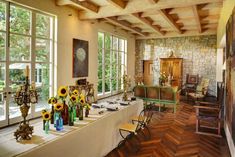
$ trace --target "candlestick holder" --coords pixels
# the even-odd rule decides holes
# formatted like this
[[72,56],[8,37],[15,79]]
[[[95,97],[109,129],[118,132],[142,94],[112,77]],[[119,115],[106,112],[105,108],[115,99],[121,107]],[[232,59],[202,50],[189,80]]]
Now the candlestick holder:
[[28,117],[28,112],[30,108],[30,103],[33,104],[37,103],[38,101],[38,97],[37,92],[34,85],[32,84],[31,86],[29,83],[29,79],[27,75],[26,75],[25,79],[25,83],[17,90],[15,95],[14,98],[15,102],[20,106],[21,116],[23,117],[23,121],[20,122],[19,127],[14,133],[14,135],[17,141],[22,140],[30,140],[32,136],[33,130],[33,126],[30,126],[29,124],[29,120],[26,120],[27,115]]
[[124,100],[122,101],[127,101],[128,99],[127,95],[127,91],[130,86],[131,82],[129,78],[128,80],[128,75],[124,73],[123,78],[123,90],[124,90],[122,99]]

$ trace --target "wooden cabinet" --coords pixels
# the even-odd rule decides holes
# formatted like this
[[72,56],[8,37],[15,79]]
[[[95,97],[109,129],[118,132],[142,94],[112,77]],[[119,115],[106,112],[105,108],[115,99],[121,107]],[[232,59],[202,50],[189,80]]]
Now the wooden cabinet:
[[182,85],[183,71],[183,66],[182,68],[183,60],[182,58],[161,58],[160,61],[160,72],[165,72],[166,76],[168,77],[169,75],[173,76],[171,83],[172,86],[178,86],[180,89]]

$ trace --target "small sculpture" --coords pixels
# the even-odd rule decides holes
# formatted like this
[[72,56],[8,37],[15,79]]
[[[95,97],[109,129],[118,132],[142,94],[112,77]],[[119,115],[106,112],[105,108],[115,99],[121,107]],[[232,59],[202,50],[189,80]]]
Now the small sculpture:
[[25,119],[28,115],[28,112],[30,108],[30,103],[35,104],[33,103],[37,103],[38,99],[38,96],[35,88],[35,84],[33,82],[31,86],[30,87],[29,80],[29,66],[26,66],[26,71],[25,84],[20,87],[19,90],[17,90],[14,98],[16,103],[20,106],[20,109],[23,119],[22,123],[21,121],[19,127],[14,133],[14,135],[17,141],[22,140],[30,140],[32,136],[33,131],[33,127],[31,126],[29,126],[29,121]]

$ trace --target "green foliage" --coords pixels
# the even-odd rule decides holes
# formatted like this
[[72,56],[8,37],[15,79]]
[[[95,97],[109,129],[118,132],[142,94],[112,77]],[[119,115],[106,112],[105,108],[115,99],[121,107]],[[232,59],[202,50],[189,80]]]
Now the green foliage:
[[[9,20],[10,28],[9,27],[10,34],[9,38],[10,44],[10,61],[30,61],[31,57],[30,51],[31,47],[31,33],[32,11],[10,4],[10,16]],[[36,56],[36,62],[48,62],[48,63],[44,64],[40,64],[42,69],[42,85],[39,89],[41,99],[46,100],[49,96],[49,75],[50,77],[49,71],[49,57],[51,41],[50,40],[52,36],[51,30],[52,17],[44,15],[45,14],[36,13],[36,46],[35,44],[36,50],[35,54]],[[18,86],[24,82],[24,69],[12,66],[9,72],[9,76],[11,81],[11,86],[15,91],[18,87]],[[6,4],[0,1],[0,30],[6,30]],[[0,34],[0,60],[5,60],[5,42],[6,44],[5,37],[6,33],[2,32]],[[0,91],[5,85],[5,81],[4,70],[0,69]],[[39,39],[38,37],[48,38],[46,39]],[[0,68],[4,67],[0,63]],[[24,36],[28,34],[30,36]],[[18,64],[24,64],[23,62]]]
[[[108,93],[111,89],[111,86],[113,91],[116,91],[117,89],[121,89],[121,75],[123,70],[121,69],[124,69],[122,64],[124,63],[123,58],[124,60],[124,53],[119,51],[122,50],[124,51],[124,40],[121,40],[116,37],[112,36],[102,33],[98,32],[98,44],[99,48],[98,53],[98,80],[99,78],[98,85],[98,93],[102,93],[102,79],[103,65],[105,65],[104,68],[105,81],[104,82],[105,87],[104,91]],[[122,46],[121,46],[117,44],[121,41],[122,42]],[[117,88],[117,84],[119,85]],[[104,60],[104,64],[103,61],[103,59]],[[103,58],[104,55],[104,59]]]

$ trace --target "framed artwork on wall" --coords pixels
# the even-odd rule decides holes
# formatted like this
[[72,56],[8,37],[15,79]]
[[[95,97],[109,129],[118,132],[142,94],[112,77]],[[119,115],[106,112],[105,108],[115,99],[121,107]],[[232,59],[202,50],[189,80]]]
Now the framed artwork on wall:
[[73,39],[73,71],[73,78],[84,77],[88,77],[88,54],[89,56],[88,49],[88,41],[77,39]]

